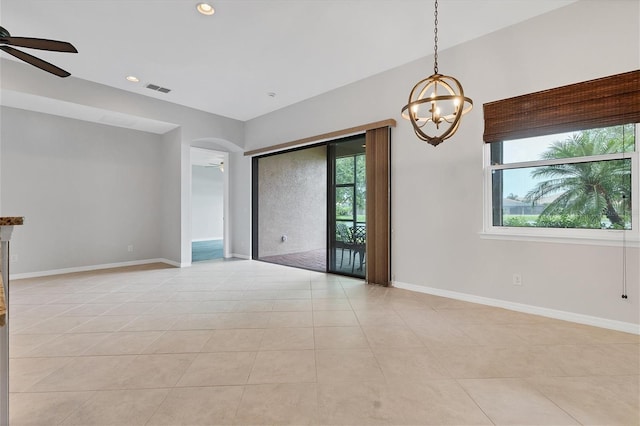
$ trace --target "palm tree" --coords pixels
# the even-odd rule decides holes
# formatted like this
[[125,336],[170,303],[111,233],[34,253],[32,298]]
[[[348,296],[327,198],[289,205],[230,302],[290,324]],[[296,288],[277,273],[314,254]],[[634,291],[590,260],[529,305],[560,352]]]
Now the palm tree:
[[[585,226],[591,228],[599,228],[603,213],[615,228],[625,228],[625,214],[630,208],[631,167],[629,159],[613,160],[551,165],[537,168],[530,174],[534,178],[546,178],[527,193],[525,200],[534,203],[545,197],[558,195],[555,199],[547,205],[541,213],[539,218],[548,218],[554,215],[568,215],[580,217]],[[563,141],[556,141],[542,154],[541,159],[552,159],[586,157],[595,155],[619,153],[633,149],[633,124],[578,132]]]

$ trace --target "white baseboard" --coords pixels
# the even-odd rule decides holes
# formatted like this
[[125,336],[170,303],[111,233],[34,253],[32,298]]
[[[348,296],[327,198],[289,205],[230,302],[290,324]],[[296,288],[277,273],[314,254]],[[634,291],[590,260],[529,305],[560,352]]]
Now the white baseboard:
[[190,264],[184,265],[177,262],[162,258],[157,258],[155,259],[149,259],[123,262],[76,267],[34,272],[15,274],[10,274],[10,280],[22,279],[65,274],[98,270],[141,265],[155,263],[164,263],[172,266],[179,267],[190,266]]
[[251,256],[242,254],[232,253],[231,256],[233,258],[238,258],[247,260],[251,260]]
[[392,285],[397,288],[449,298],[474,303],[502,308],[557,319],[593,326],[640,335],[640,325],[581,314],[529,305],[457,292],[430,287],[394,281]]

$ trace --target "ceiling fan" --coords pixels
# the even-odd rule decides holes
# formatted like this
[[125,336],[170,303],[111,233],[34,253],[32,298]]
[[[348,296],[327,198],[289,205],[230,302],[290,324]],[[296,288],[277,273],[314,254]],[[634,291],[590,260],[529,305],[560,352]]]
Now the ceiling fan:
[[69,77],[70,73],[48,62],[7,45],[43,50],[62,52],[77,53],[76,48],[71,44],[67,42],[46,39],[23,37],[12,37],[8,31],[4,28],[0,26],[0,49],[9,54],[36,67],[60,77]]
[[224,173],[224,162],[221,161],[219,164],[215,163],[209,163],[203,167],[209,168],[214,167],[212,168],[217,168],[222,172]]

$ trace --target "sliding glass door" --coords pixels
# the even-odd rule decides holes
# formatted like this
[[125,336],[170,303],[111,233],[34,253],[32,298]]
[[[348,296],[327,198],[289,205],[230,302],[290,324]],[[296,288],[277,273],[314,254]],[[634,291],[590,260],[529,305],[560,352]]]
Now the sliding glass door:
[[328,252],[329,258],[328,271],[343,274],[366,277],[366,170],[365,139],[364,134],[354,137],[335,141],[328,144],[328,199],[329,203],[328,212]]

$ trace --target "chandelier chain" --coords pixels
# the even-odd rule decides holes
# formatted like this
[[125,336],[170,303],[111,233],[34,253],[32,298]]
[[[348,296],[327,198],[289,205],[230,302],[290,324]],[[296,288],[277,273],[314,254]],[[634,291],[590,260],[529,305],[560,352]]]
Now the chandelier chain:
[[434,23],[434,74],[438,74],[438,44],[437,46],[438,40],[438,0],[435,0]]

